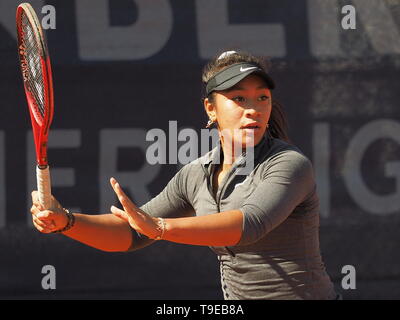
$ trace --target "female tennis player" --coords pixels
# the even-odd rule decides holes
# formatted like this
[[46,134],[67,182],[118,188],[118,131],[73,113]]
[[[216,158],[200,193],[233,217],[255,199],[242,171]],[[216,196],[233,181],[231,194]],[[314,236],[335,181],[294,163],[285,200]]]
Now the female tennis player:
[[[204,68],[203,75],[205,90],[204,106],[209,119],[208,127],[215,123],[220,134],[219,145],[202,157],[184,166],[169,182],[160,194],[139,208],[128,198],[116,180],[111,177],[110,182],[123,208],[112,207],[109,214],[93,215],[70,213],[53,197],[52,210],[41,210],[36,190],[32,193],[33,203],[31,210],[35,227],[43,233],[60,232],[69,237],[104,251],[127,251],[140,249],[160,239],[185,244],[208,246],[217,254],[220,264],[222,290],[225,299],[336,299],[336,294],[321,257],[319,245],[319,205],[312,165],[306,156],[289,141],[285,116],[281,107],[272,97],[271,92],[275,85],[267,70],[264,60],[244,52],[227,51],[210,61]],[[253,168],[245,175],[242,171],[251,151],[254,164]],[[234,145],[242,146],[241,152],[235,152]]]

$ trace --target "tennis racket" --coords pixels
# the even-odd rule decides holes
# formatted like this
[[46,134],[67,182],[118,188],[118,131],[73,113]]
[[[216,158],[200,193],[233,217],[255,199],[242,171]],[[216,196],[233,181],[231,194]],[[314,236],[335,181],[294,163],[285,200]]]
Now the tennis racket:
[[37,185],[40,203],[45,209],[49,209],[51,204],[51,187],[50,174],[47,156],[47,144],[50,125],[53,117],[54,108],[52,76],[51,67],[47,46],[43,31],[36,14],[31,5],[27,3],[22,3],[17,7],[16,18],[18,49],[20,65],[24,86],[32,124],[35,147],[37,163],[36,171],[37,179]]

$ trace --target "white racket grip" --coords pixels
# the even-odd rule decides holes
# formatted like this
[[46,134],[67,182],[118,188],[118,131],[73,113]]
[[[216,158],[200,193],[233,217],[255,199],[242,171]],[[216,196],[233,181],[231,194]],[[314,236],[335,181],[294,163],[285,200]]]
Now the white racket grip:
[[37,183],[39,199],[40,204],[45,208],[43,209],[49,209],[51,206],[51,186],[50,175],[49,166],[43,169],[40,169],[37,165],[36,168]]

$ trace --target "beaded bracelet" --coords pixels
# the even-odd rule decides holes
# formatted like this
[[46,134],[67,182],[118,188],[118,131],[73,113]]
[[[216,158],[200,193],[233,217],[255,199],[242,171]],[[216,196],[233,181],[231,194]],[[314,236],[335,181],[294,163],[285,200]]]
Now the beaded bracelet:
[[166,226],[166,224],[163,218],[157,218],[157,223],[158,225],[157,230],[161,231],[160,232],[160,234],[153,239],[155,240],[162,240],[165,232]]
[[75,222],[75,216],[71,213],[67,209],[63,208],[64,212],[65,212],[68,219],[67,225],[63,228],[52,232],[53,233],[60,233],[68,230],[73,227],[73,226]]

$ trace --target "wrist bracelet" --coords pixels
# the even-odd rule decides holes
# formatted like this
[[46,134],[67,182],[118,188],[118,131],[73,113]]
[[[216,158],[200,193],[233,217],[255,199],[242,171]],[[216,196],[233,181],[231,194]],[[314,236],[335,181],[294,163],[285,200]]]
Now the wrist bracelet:
[[166,226],[166,224],[163,218],[157,218],[157,225],[158,223],[157,230],[161,231],[160,232],[160,234],[153,239],[155,240],[162,240],[165,232]]
[[63,209],[68,219],[68,221],[65,227],[61,229],[51,232],[54,233],[60,233],[68,230],[73,227],[73,226],[75,222],[75,216],[66,209],[64,207]]

